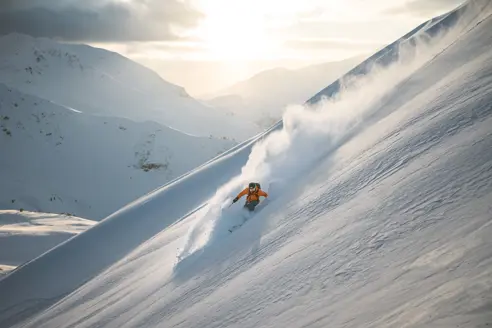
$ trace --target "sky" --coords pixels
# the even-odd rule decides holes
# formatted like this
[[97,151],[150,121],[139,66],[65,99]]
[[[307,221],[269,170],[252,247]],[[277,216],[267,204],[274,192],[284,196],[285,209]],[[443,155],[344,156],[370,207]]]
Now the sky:
[[23,33],[38,37],[51,37],[63,42],[84,43],[118,52],[154,70],[167,80],[182,86],[193,96],[199,97],[211,93],[248,77],[262,70],[277,67],[295,68],[325,62],[340,60],[359,55],[369,55],[398,38],[427,19],[446,12],[461,4],[463,0],[191,0],[0,0],[0,35],[15,32]]

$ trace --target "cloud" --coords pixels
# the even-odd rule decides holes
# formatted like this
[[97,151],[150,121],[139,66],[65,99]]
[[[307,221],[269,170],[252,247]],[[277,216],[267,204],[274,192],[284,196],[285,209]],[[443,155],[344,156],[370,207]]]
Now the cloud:
[[408,14],[421,17],[422,16],[436,15],[453,9],[465,2],[465,0],[411,0],[403,4],[390,9],[385,12],[387,14]]
[[24,0],[5,0],[0,2],[0,35],[15,32],[27,34],[36,37],[53,37],[68,41],[97,42],[155,41],[177,39],[174,28],[190,28],[195,26],[202,17],[202,14],[192,8],[185,2],[177,0],[137,0],[122,2],[95,0],[74,1],[66,0],[41,0],[36,2]]

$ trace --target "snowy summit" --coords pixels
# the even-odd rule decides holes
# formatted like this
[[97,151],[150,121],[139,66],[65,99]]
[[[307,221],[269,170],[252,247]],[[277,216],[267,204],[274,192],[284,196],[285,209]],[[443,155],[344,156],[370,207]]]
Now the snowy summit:
[[126,118],[137,122],[154,121],[187,134],[200,136],[243,140],[258,132],[255,126],[225,115],[215,109],[205,105],[187,95],[184,89],[165,81],[154,72],[116,53],[84,45],[63,44],[44,38],[35,38],[25,35],[15,33],[0,37],[0,82],[21,92],[49,100],[54,104],[80,112],[105,116]]

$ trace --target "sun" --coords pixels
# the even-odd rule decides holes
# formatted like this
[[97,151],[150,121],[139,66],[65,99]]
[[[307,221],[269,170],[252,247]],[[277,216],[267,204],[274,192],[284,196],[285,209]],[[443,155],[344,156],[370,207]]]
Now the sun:
[[252,60],[264,56],[271,48],[271,42],[269,42],[265,26],[265,14],[253,6],[247,1],[215,0],[203,0],[200,4],[201,9],[205,16],[205,18],[197,30],[197,35],[203,42],[206,50],[211,57],[223,60]]

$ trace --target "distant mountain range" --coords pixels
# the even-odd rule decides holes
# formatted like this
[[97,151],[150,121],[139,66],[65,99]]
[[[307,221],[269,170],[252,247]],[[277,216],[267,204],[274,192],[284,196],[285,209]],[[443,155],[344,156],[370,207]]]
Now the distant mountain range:
[[285,107],[290,104],[302,104],[309,98],[364,60],[366,56],[359,56],[344,60],[314,65],[294,70],[283,68],[277,68],[263,71],[246,80],[237,83],[213,94],[202,97],[205,101],[212,106],[223,110],[230,115],[240,117],[246,121],[254,122],[264,128],[279,120]]

